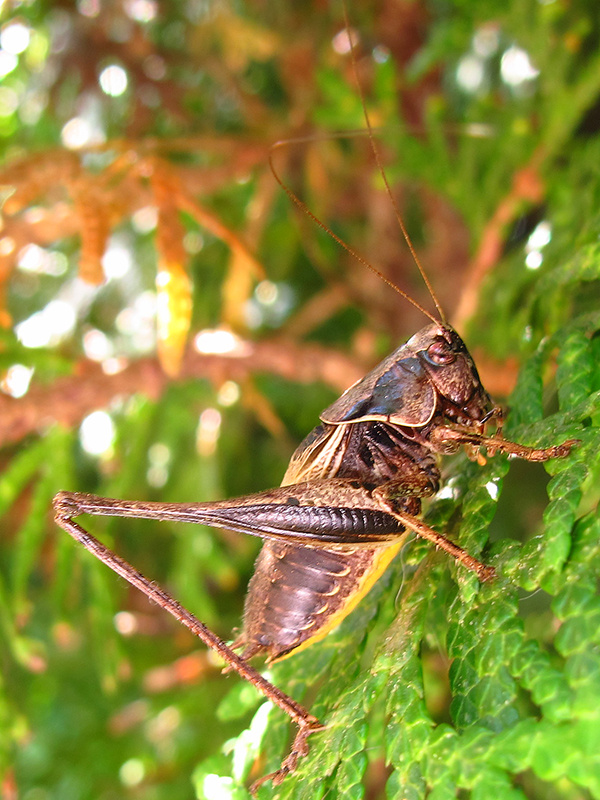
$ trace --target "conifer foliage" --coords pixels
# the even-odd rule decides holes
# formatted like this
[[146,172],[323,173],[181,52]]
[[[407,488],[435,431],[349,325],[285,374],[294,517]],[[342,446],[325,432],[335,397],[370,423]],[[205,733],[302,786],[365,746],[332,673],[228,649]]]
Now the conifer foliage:
[[[342,390],[425,323],[420,315],[294,208],[268,171],[269,148],[278,140],[292,140],[273,154],[277,172],[319,218],[423,304],[429,300],[403,244],[364,135],[364,117],[347,48],[341,3],[124,1],[60,4],[35,1],[0,5],[0,203],[0,516],[0,763],[3,796],[39,800],[246,798],[249,781],[278,766],[291,733],[286,718],[197,647],[191,636],[79,548],[52,522],[51,497],[63,488],[131,499],[190,501],[236,496],[278,485],[293,449]],[[600,798],[600,521],[597,510],[600,475],[600,48],[597,9],[594,2],[437,3],[348,1],[358,72],[390,182],[411,236],[449,318],[468,342],[489,393],[510,408],[504,432],[512,440],[545,446],[576,437],[581,443],[570,456],[541,466],[494,457],[479,465],[460,455],[445,460],[443,492],[427,505],[426,521],[496,568],[500,577],[485,586],[423,542],[411,541],[362,604],[328,638],[270,669],[272,680],[328,724],[294,774],[279,787],[261,786],[259,797],[553,800]],[[226,638],[240,625],[244,593],[259,543],[231,533],[131,520],[92,519],[89,528]]]

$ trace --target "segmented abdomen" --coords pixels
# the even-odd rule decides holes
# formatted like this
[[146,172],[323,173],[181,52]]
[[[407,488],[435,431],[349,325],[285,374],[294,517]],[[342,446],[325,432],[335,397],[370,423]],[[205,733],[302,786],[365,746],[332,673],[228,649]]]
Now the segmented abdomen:
[[[266,540],[255,565],[255,572],[250,582],[244,611],[244,630],[234,646],[243,647],[243,656],[247,658],[264,653],[270,661],[283,657],[304,644],[322,638],[352,610],[382,574],[403,543],[403,527],[389,514],[371,512],[372,519],[354,519],[362,513],[360,509],[351,509],[350,517],[341,510],[327,514],[327,529],[338,526],[351,536],[368,529],[397,533],[398,538],[389,545],[377,547],[329,547],[299,546],[271,540]],[[283,483],[288,485],[307,480],[324,480],[336,477],[383,484],[415,471],[415,465],[431,477],[431,486],[435,487],[439,474],[431,454],[400,431],[384,424],[367,422],[347,426],[343,432],[336,426],[320,426],[311,433],[296,451]],[[417,515],[421,502],[415,497],[407,498],[407,512]],[[291,513],[303,513],[297,508],[290,508]]]
[[377,572],[378,576],[398,550],[398,544],[376,550],[357,548],[343,551],[309,547],[300,547],[278,542],[269,541],[264,544],[256,564],[255,572],[250,582],[244,617],[244,633],[239,643],[244,645],[243,656],[248,657],[264,652],[270,660],[281,658],[307,641],[321,638],[344,617],[360,598],[366,593],[376,578],[358,595],[361,585],[372,575],[377,561],[387,554],[386,564]]

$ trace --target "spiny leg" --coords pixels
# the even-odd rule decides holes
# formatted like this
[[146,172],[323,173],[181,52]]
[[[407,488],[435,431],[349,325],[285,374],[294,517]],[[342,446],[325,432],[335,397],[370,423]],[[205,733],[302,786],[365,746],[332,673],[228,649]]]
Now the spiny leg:
[[545,448],[537,448],[519,444],[506,440],[501,437],[484,437],[482,444],[488,451],[489,455],[493,456],[497,452],[513,455],[522,459],[533,462],[544,462],[552,459],[565,457],[570,453],[571,449],[579,444],[581,440],[575,439],[571,439],[564,442],[559,445],[552,446]]
[[451,427],[445,426],[437,429],[431,433],[431,442],[439,444],[471,445],[477,447],[485,447],[491,457],[496,453],[502,453],[515,456],[524,460],[535,462],[542,462],[557,458],[565,457],[570,453],[571,449],[579,444],[581,440],[573,439],[568,440],[558,445],[545,448],[538,448],[509,441],[499,435],[488,436],[474,432],[468,428],[459,426]]
[[[486,448],[490,456],[498,452],[513,455],[528,461],[545,461],[555,458],[565,457],[580,441],[576,439],[568,440],[559,445],[543,448],[536,448],[512,442],[498,435],[490,436],[474,432],[466,427],[457,426],[453,427],[445,426],[433,431],[431,435],[432,442],[442,445],[446,444],[463,445]],[[377,497],[384,507],[408,528],[446,552],[466,567],[477,574],[480,580],[485,581],[492,580],[497,574],[493,568],[482,563],[442,535],[402,509],[397,497],[407,494],[404,485],[387,484],[374,490],[373,495]]]
[[430,541],[437,547],[445,551],[465,567],[471,571],[475,572],[482,582],[492,581],[496,576],[496,571],[494,567],[485,564],[481,562],[438,532],[431,528],[421,521],[408,515],[395,514],[407,527],[412,530],[418,535]]
[[[268,681],[206,626],[163,589],[148,579],[124,559],[109,549],[71,518],[79,513],[77,493],[60,492],[54,499],[55,520],[58,525],[96,557],[165,610],[222,657],[229,669],[234,670],[288,715],[299,728],[290,752],[279,770],[261,781],[271,778],[277,783],[295,769],[299,758],[308,753],[307,736],[326,727],[320,721],[294,700]],[[114,500],[111,513],[118,517],[119,501]],[[88,502],[91,495],[81,495],[82,500]],[[102,513],[107,514],[105,502]]]
[[254,796],[265,782],[270,781],[276,786],[282,783],[286,776],[294,772],[297,767],[298,760],[307,755],[309,748],[307,741],[308,736],[316,730],[320,730],[301,726],[296,734],[289,753],[282,763],[280,768],[274,772],[268,774],[253,782],[250,788],[250,793]]
[[[393,484],[388,483],[374,490],[373,495],[384,509],[402,523],[405,527],[431,542],[438,548],[443,550],[468,569],[476,573],[479,579],[483,582],[491,580],[497,576],[494,568],[484,564],[457,545],[413,515],[402,509],[401,505],[405,498],[398,496],[398,488]],[[404,492],[404,486],[400,483],[400,493]]]

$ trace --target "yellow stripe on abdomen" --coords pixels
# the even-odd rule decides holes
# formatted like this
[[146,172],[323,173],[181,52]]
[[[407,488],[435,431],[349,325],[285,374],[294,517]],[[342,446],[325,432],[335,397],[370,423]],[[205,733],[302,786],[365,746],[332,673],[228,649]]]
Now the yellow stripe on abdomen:
[[385,571],[404,543],[404,535],[397,542],[386,547],[381,547],[372,551],[373,558],[371,563],[358,580],[354,590],[348,596],[345,602],[338,607],[329,617],[325,617],[323,624],[315,630],[314,634],[303,640],[300,644],[284,655],[271,660],[280,661],[304,649],[315,642],[322,640],[326,635],[341,623],[344,618],[350,614],[366,595]]

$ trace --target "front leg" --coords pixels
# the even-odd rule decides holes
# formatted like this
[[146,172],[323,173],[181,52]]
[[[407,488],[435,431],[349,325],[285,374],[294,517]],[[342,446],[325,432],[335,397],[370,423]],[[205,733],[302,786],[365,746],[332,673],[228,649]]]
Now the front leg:
[[567,456],[573,447],[580,443],[576,438],[568,440],[559,445],[543,448],[536,448],[509,441],[498,434],[491,436],[475,432],[467,426],[454,426],[441,426],[433,430],[430,435],[430,441],[434,448],[441,452],[458,449],[462,445],[474,448],[484,447],[490,456],[500,453],[512,455],[525,460],[535,462],[542,462]]

